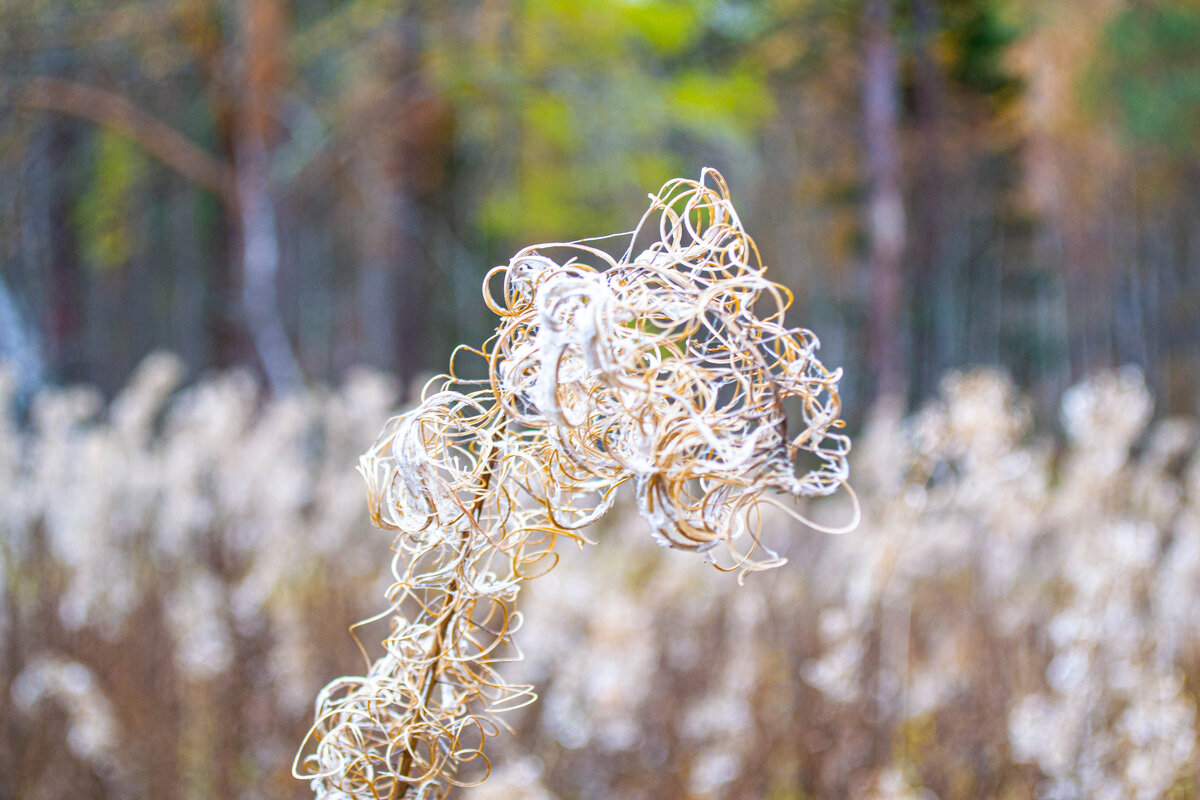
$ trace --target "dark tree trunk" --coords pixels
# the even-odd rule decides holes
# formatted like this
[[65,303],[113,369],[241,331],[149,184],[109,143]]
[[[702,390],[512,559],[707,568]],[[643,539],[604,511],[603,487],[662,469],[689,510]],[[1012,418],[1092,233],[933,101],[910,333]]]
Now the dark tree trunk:
[[360,283],[360,355],[368,363],[397,371],[405,387],[411,387],[421,372],[441,360],[430,352],[436,340],[432,333],[433,267],[427,252],[421,204],[440,184],[449,140],[448,111],[420,77],[421,21],[415,9],[393,25],[385,55],[387,61],[382,94],[398,111],[363,150],[363,163],[370,175],[360,176],[368,206],[363,234],[364,253]]
[[[59,173],[48,210],[49,217],[47,229],[50,233],[43,293],[45,300],[44,339],[47,357],[52,373],[60,379],[69,382],[86,380],[83,345],[84,313],[84,277],[71,217],[71,199],[74,193],[62,184],[64,177]],[[67,125],[55,121],[50,128],[48,162],[52,168],[63,163],[74,146],[76,137]],[[48,179],[56,180],[52,174]]]
[[[244,363],[253,356],[239,317],[240,304],[237,287],[236,263],[240,247],[241,227],[236,202],[227,194],[218,197],[201,199],[202,203],[220,203],[207,220],[212,246],[206,257],[203,306],[205,366],[223,369]],[[181,6],[176,22],[177,36],[192,50],[204,84],[204,91],[213,123],[214,145],[225,163],[232,166],[236,160],[238,110],[235,87],[230,83],[227,66],[229,50],[217,8],[211,0],[199,0]]]
[[914,370],[918,397],[934,392],[938,376],[949,366],[942,345],[946,325],[942,311],[943,305],[953,300],[940,291],[946,266],[943,262],[943,240],[946,223],[946,211],[943,136],[944,83],[940,70],[933,57],[934,37],[938,29],[937,8],[934,0],[913,0],[915,103],[916,131],[918,143],[914,194],[912,199],[915,233],[912,251],[914,280],[912,301]]

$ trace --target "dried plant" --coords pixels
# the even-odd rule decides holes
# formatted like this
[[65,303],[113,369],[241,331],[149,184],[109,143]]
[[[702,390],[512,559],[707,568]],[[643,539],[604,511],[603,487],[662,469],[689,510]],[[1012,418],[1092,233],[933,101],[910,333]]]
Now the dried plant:
[[[1096,375],[1063,396],[1062,437],[1053,438],[1009,380],[987,370],[946,377],[941,397],[907,420],[878,418],[854,442],[855,487],[864,499],[865,520],[853,537],[785,535],[798,525],[765,508],[763,525],[790,566],[760,573],[744,587],[715,570],[698,569],[692,552],[660,551],[646,531],[630,491],[588,531],[606,546],[567,553],[550,575],[521,586],[521,662],[504,666],[507,681],[538,685],[540,700],[504,719],[516,732],[487,742],[496,769],[484,785],[461,792],[462,800],[608,800],[894,797],[983,798],[1193,798],[1200,776],[1200,427],[1194,417],[1149,421],[1154,402],[1134,369]],[[28,426],[0,414],[0,797],[312,797],[289,769],[296,742],[312,723],[311,700],[328,675],[353,674],[361,660],[344,626],[372,612],[392,578],[376,538],[361,535],[368,519],[352,465],[398,400],[379,376],[358,373],[344,385],[271,400],[257,396],[249,375],[221,374],[174,390],[176,362],[156,356],[110,404],[80,388],[48,388],[36,396]],[[13,387],[0,371],[0,404]]]
[[[768,491],[798,497],[830,495],[846,484],[849,438],[840,433],[839,374],[817,360],[815,335],[783,324],[791,293],[766,278],[756,246],[743,229],[720,174],[707,169],[698,181],[672,180],[656,195],[620,259],[582,241],[526,247],[485,279],[485,298],[501,322],[484,347],[456,350],[449,373],[430,381],[417,408],[391,420],[362,462],[373,522],[398,532],[389,594],[391,629],[380,656],[364,676],[338,678],[317,699],[312,751],[295,769],[321,797],[438,798],[465,781],[459,771],[478,761],[478,781],[491,769],[481,747],[500,725],[496,714],[531,702],[532,686],[509,684],[500,671],[520,619],[513,607],[521,582],[554,567],[559,536],[585,542],[581,530],[612,508],[619,486],[632,483],[639,511],[663,545],[705,553],[721,570],[751,571],[783,563],[761,540],[763,506],[785,507]],[[487,378],[462,378],[463,361],[473,356],[486,363]],[[634,258],[639,233],[656,221],[658,240]],[[796,461],[804,453],[814,465],[797,475]],[[798,409],[790,422],[785,400]]]
[[[338,390],[320,389],[269,400],[259,395],[253,375],[232,371],[180,388],[183,366],[174,356],[150,356],[110,404],[95,389],[49,387],[35,396],[26,426],[0,412],[0,797],[39,797],[285,796],[295,785],[288,768],[296,740],[311,723],[310,698],[329,673],[354,668],[353,643],[338,649],[347,619],[367,614],[383,582],[377,555],[359,542],[368,517],[354,497],[361,481],[349,466],[377,431],[379,419],[397,406],[396,389],[382,376],[355,370]],[[14,387],[0,364],[0,408],[9,409]]]

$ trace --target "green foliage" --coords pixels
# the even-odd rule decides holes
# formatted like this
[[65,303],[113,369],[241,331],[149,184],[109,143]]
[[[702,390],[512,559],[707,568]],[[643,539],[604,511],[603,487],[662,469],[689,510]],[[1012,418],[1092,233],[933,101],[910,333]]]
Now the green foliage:
[[1122,131],[1133,144],[1157,146],[1178,154],[1200,153],[1200,5],[1193,2],[1177,3],[1157,0],[1130,6],[1115,16],[1106,29],[1086,88],[1085,97],[1093,108],[1112,115]]
[[486,234],[500,239],[574,238],[585,232],[608,229],[641,203],[642,192],[721,154],[742,152],[775,111],[765,69],[742,51],[727,58],[711,58],[727,38],[744,35],[745,26],[731,23],[730,4],[668,0],[604,0],[590,3],[532,0],[522,5],[505,42],[463,45],[452,37],[430,39],[430,63],[462,120],[461,145],[469,152],[494,152],[496,144],[509,153],[505,170],[491,170],[494,180],[481,188],[480,221]]
[[1009,70],[1005,62],[1009,48],[1018,38],[1020,30],[1011,15],[1011,4],[992,0],[956,0],[942,3],[944,20],[943,38],[950,73],[960,85],[971,91],[1004,99],[1014,96],[1020,87],[1020,82]]
[[658,53],[665,54],[679,53],[687,49],[702,28],[696,5],[670,0],[651,0],[651,2],[621,2],[617,4],[617,13],[624,22],[630,26],[631,32]]
[[770,116],[774,109],[773,100],[761,77],[744,70],[721,76],[715,76],[701,71],[689,72],[679,75],[672,86],[671,107],[678,122],[689,127],[695,135],[704,136],[736,138],[743,135],[747,128],[755,125]]
[[74,218],[85,263],[94,269],[102,271],[118,268],[125,264],[135,251],[135,236],[132,222],[138,218],[132,205],[136,189],[146,170],[147,159],[138,147],[121,136],[100,129],[94,136],[95,148],[90,179],[86,190],[79,198],[74,208]]

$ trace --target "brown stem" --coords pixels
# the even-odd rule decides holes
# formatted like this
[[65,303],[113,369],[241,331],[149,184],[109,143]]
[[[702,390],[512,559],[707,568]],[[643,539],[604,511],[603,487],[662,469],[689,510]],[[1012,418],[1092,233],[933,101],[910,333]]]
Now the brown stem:
[[[456,616],[452,608],[439,625],[431,654],[432,658],[426,683],[422,692],[420,705],[424,707],[428,704],[437,681],[441,660],[444,654],[444,646],[450,628]],[[490,484],[496,462],[495,453],[489,459],[483,473],[483,489],[485,493]],[[402,800],[407,796],[412,785],[408,783],[396,783],[389,800]],[[400,762],[398,774],[403,775],[413,766],[413,757],[410,749],[406,748]],[[446,591],[447,607],[458,596],[459,578],[455,577],[448,586]],[[486,494],[477,498],[470,511],[472,520],[477,519],[486,499]],[[464,533],[464,540],[470,535]]]

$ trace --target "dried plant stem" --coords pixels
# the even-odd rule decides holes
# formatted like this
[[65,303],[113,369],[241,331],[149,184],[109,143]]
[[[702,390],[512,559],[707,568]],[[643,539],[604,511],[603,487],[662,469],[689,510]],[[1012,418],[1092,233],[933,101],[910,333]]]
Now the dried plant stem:
[[[456,615],[452,605],[459,596],[459,588],[460,578],[456,577],[451,581],[444,596],[444,602],[447,607],[445,615],[439,624],[430,655],[429,670],[421,696],[420,702],[422,707],[427,707],[430,701],[441,670],[441,663],[445,655],[445,643]],[[414,760],[410,749],[406,746],[399,765],[398,775],[404,776],[412,769]],[[405,782],[397,782],[389,800],[403,800],[409,795],[412,784]],[[488,462],[482,475],[482,483],[485,490],[490,486],[494,472],[495,460],[494,455]],[[483,495],[475,501],[471,509],[471,519],[477,521],[487,495]],[[470,543],[469,537],[465,533],[460,539],[460,547],[467,547]]]
[[[699,181],[671,180],[653,200],[637,231],[657,217],[659,240],[634,258],[631,250],[619,259],[580,241],[526,248],[485,278],[485,301],[500,319],[495,335],[479,349],[461,348],[486,362],[487,380],[463,380],[454,370],[429,382],[420,406],[390,421],[373,448],[361,459],[374,523],[398,531],[390,600],[397,619],[382,656],[364,676],[334,680],[318,697],[314,753],[304,759],[304,772],[321,798],[441,800],[459,782],[458,769],[474,761],[491,770],[481,744],[500,727],[495,715],[533,701],[532,687],[508,684],[497,669],[520,618],[510,612],[523,581],[555,566],[558,536],[583,540],[578,532],[611,509],[618,486],[631,484],[641,513],[663,545],[707,553],[724,544],[731,558],[721,569],[751,571],[784,563],[760,543],[761,506],[776,504],[768,490],[796,497],[831,494],[845,485],[850,440],[840,432],[839,370],[829,371],[815,356],[818,343],[812,332],[783,324],[791,293],[766,279],[756,246],[742,228],[721,175],[706,169]],[[800,431],[789,431],[783,400],[800,400]],[[793,456],[809,452],[820,464],[797,475]],[[490,292],[496,276],[504,278],[498,297]]]
[[[434,642],[431,654],[429,670],[421,696],[421,706],[427,707],[431,699],[433,690],[437,682],[437,677],[444,654],[444,643],[455,615],[450,608],[440,624]],[[414,760],[410,749],[411,743],[407,743],[399,764],[398,775],[403,777],[412,769]],[[409,795],[412,784],[397,781],[390,796],[391,800],[402,800]],[[457,588],[458,583],[457,579],[448,587],[444,602],[448,605],[453,602],[458,593]]]

